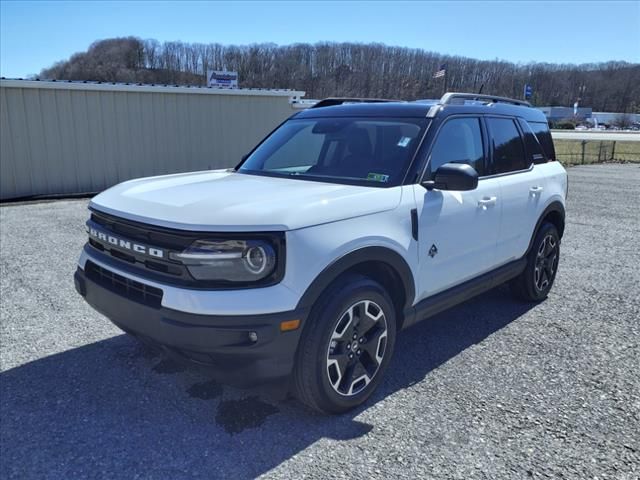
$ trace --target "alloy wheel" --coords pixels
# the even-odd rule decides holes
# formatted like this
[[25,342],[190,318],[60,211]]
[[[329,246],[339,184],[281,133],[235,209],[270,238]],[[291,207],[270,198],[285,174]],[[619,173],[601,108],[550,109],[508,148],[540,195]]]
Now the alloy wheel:
[[548,234],[544,238],[539,247],[536,258],[534,272],[534,281],[537,291],[544,291],[550,284],[553,280],[557,268],[558,260],[558,243],[554,235]]
[[343,396],[353,396],[362,391],[373,379],[379,370],[385,354],[388,330],[386,317],[381,307],[375,302],[368,300],[362,300],[352,305],[339,317],[329,342],[326,368],[329,381],[334,391]]

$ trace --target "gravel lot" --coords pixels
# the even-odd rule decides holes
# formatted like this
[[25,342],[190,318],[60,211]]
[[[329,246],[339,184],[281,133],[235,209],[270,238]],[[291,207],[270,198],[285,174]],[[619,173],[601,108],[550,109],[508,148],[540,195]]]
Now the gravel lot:
[[380,389],[366,407],[339,417],[313,416],[292,400],[277,401],[263,392],[238,390],[213,383],[204,374],[156,356],[126,336],[86,305],[74,291],[72,276],[84,238],[85,200],[1,206],[1,326],[0,478],[247,478],[259,476],[288,479],[313,478],[540,478],[544,477],[637,479],[640,475],[640,193],[640,165],[597,165],[571,168],[568,219],[558,280],[548,300],[537,306],[516,303],[502,287],[400,334],[394,360]]

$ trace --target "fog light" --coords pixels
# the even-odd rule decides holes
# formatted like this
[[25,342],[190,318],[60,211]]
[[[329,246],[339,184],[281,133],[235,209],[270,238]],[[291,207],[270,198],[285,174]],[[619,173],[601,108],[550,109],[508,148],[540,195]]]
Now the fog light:
[[249,332],[248,336],[250,341],[254,343],[257,342],[258,338],[258,336],[256,332]]

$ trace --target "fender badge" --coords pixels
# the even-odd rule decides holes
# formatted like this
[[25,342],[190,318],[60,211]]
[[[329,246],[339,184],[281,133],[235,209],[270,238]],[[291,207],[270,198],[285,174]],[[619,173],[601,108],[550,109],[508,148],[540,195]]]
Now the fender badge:
[[438,250],[435,244],[433,244],[430,249],[429,248],[428,254],[431,258],[435,257],[435,256],[438,252]]

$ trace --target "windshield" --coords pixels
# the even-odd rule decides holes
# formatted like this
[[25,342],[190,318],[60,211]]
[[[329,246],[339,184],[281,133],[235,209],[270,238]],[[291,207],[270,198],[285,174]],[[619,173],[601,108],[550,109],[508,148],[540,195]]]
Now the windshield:
[[348,183],[378,186],[390,186],[399,184],[402,180],[427,124],[427,119],[403,118],[340,118],[293,119],[286,122],[264,141],[246,160],[237,171],[244,173],[270,175],[342,183]]

